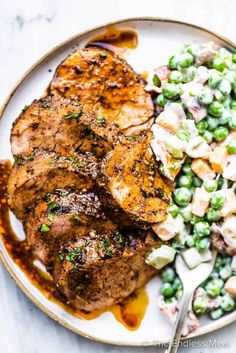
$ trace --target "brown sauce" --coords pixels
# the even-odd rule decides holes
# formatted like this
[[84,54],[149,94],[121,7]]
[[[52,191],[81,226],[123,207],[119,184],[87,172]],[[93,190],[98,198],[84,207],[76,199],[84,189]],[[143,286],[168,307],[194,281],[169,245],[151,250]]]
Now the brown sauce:
[[8,252],[14,261],[21,269],[30,280],[48,299],[53,301],[62,306],[66,310],[80,319],[85,319],[90,320],[95,318],[106,312],[112,312],[115,318],[129,330],[136,330],[139,326],[145,313],[149,301],[148,296],[144,288],[138,290],[120,304],[118,304],[104,310],[88,313],[78,310],[76,310],[67,304],[65,300],[57,290],[53,283],[50,275],[45,273],[34,264],[35,258],[32,253],[30,248],[25,240],[21,241],[12,230],[9,215],[9,210],[7,202],[7,183],[11,167],[10,162],[5,160],[0,162],[0,235]]
[[86,45],[86,47],[89,46],[95,46],[110,50],[118,54],[122,54],[125,50],[130,49],[134,49],[137,47],[138,43],[138,37],[137,33],[133,30],[129,29],[118,29],[113,26],[107,27],[107,30],[103,33],[91,39]]

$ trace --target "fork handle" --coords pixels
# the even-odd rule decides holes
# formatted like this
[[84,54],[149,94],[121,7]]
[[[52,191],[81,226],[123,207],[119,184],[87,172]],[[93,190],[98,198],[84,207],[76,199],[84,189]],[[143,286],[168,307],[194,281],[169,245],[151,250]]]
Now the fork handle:
[[184,292],[182,296],[181,301],[178,307],[179,311],[178,311],[176,320],[174,326],[174,328],[170,343],[168,349],[165,353],[176,353],[179,346],[179,342],[181,337],[182,330],[188,311],[189,307],[192,297],[193,294],[188,292]]

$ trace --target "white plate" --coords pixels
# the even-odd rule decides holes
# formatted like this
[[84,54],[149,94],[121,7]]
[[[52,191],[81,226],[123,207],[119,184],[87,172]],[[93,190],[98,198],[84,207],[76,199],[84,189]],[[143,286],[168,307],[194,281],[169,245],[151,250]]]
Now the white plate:
[[[33,302],[51,317],[73,331],[94,340],[120,345],[130,345],[137,346],[159,344],[170,339],[171,327],[164,315],[160,313],[157,301],[160,283],[158,278],[153,279],[147,286],[150,303],[140,327],[135,331],[129,331],[115,319],[113,315],[108,312],[93,320],[81,320],[65,311],[61,307],[47,299],[29,280],[9,256],[2,242],[0,240],[0,253],[3,261],[11,275],[20,287]],[[169,20],[150,18],[140,18],[120,21],[115,24],[117,28],[133,29],[138,33],[139,43],[137,48],[129,52],[126,58],[136,71],[140,73],[147,70],[151,70],[158,65],[165,64],[171,55],[178,52],[185,43],[199,43],[212,40],[221,45],[234,49],[235,45],[227,40],[204,29],[191,25]],[[35,65],[28,72],[13,91],[2,110],[2,117],[0,123],[0,159],[12,159],[9,140],[11,125],[25,104],[29,104],[34,99],[42,95],[50,81],[57,65],[77,46],[82,47],[92,38],[106,30],[106,25],[76,36],[55,48]],[[211,321],[206,318],[202,320],[200,329],[194,333],[194,336],[215,330],[231,322],[236,319],[236,312],[233,312],[216,321]],[[17,234],[23,236],[22,225],[11,215],[13,229]]]

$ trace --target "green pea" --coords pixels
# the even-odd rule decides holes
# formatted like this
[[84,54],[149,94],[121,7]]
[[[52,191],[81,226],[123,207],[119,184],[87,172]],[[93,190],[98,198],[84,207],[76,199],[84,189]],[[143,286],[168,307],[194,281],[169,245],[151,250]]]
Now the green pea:
[[172,71],[171,71],[168,77],[170,82],[177,84],[181,83],[182,81],[183,83],[183,75],[180,71],[176,70]]
[[223,264],[226,265],[231,265],[232,259],[233,258],[229,257],[225,256],[224,258],[223,256]]
[[225,95],[225,96],[230,94],[231,90],[231,85],[229,81],[225,79],[224,79],[220,82],[219,87],[219,89],[222,94]]
[[173,285],[174,290],[179,290],[177,289],[182,288],[182,283],[180,279],[178,278],[180,277],[176,277],[174,280]]
[[195,176],[193,176],[192,181],[193,185],[196,187],[200,187],[202,185],[202,181],[199,177]]
[[175,291],[173,287],[170,283],[167,282],[162,285],[160,293],[165,297],[168,298],[173,297],[175,293]]
[[165,303],[170,304],[168,303],[173,303],[177,302],[177,300],[174,296],[169,298],[164,298]]
[[176,84],[170,83],[166,83],[163,88],[163,93],[166,98],[173,99],[178,97],[179,93],[179,88]]
[[195,245],[196,238],[192,235],[188,235],[186,238],[186,245],[190,248],[194,247]]
[[205,289],[207,293],[209,296],[214,298],[218,296],[220,293],[220,292],[224,285],[224,282],[220,279],[213,279],[209,281],[208,281],[205,287]]
[[213,140],[213,133],[209,131],[205,131],[202,135],[202,136],[206,141],[209,145]]
[[191,168],[191,165],[187,163],[184,163],[182,167],[182,172],[187,175],[191,176],[195,175],[194,174]]
[[220,103],[216,101],[212,102],[209,106],[209,113],[215,117],[219,117],[223,114],[224,108],[224,106]]
[[168,64],[171,69],[177,69],[178,64],[178,60],[176,56],[174,55],[170,57]]
[[218,279],[219,277],[219,273],[215,270],[213,270],[209,277],[211,279]]
[[215,69],[221,72],[227,67],[226,62],[224,58],[220,56],[215,56],[215,57],[212,62],[212,66],[214,70]]
[[232,273],[232,269],[230,265],[225,265],[227,266],[222,267],[219,272],[219,274],[222,279],[222,280],[226,281],[230,276],[231,278]]
[[163,282],[167,282],[172,283],[176,277],[176,274],[172,267],[166,267],[162,272],[162,274],[161,274]]
[[207,105],[211,104],[213,100],[213,96],[212,92],[208,89],[204,88],[206,89],[203,89],[199,92],[197,97],[198,101],[202,104]]
[[234,130],[236,130],[236,115],[233,115],[229,121],[229,127]]
[[200,238],[196,239],[196,241],[195,245],[198,251],[200,252],[205,250],[209,248],[210,246],[210,239],[206,237],[202,237],[204,238]]
[[174,199],[176,203],[180,206],[187,206],[191,200],[192,195],[191,194],[189,190],[185,187],[179,187],[181,188],[176,188],[173,194],[174,194]]
[[200,134],[204,133],[207,129],[208,128],[208,124],[206,120],[205,119],[196,124],[196,126],[198,130],[199,134]]
[[220,318],[223,314],[223,310],[220,308],[218,308],[210,311],[210,315],[211,319],[216,320]]
[[212,72],[210,72],[209,79],[208,78],[208,83],[209,87],[215,89],[220,83],[222,79],[222,74],[216,71],[217,70],[212,70]]
[[163,94],[159,94],[156,100],[157,104],[161,107],[164,107],[165,105],[168,101],[166,98]]
[[187,131],[183,130],[179,130],[176,134],[176,135],[180,140],[187,141],[187,142],[190,141],[191,137],[189,133]]
[[171,203],[169,207],[169,208],[168,212],[173,216],[171,217],[176,218],[179,213],[179,208],[176,204],[172,203]]
[[178,180],[178,186],[183,187],[187,187],[187,188],[191,186],[192,182],[192,180],[191,176],[187,175],[181,175]]
[[180,55],[179,62],[180,67],[185,68],[187,68],[192,65],[193,61],[193,56],[189,53],[184,53]]
[[197,223],[194,226],[194,232],[197,236],[201,237],[208,236],[210,233],[210,226],[208,222],[202,221]]
[[182,70],[184,73],[184,82],[186,83],[192,81],[195,77],[197,70],[195,66],[191,66],[187,68]]
[[233,140],[230,142],[229,143],[227,147],[227,150],[229,154],[236,154],[236,141],[234,140]]
[[206,217],[209,222],[213,222],[218,221],[221,217],[221,216],[218,211],[212,208],[209,208],[207,212]]
[[217,190],[218,185],[217,181],[208,177],[204,180],[203,184],[204,186],[204,187],[207,192],[212,192]]
[[219,123],[218,119],[217,119],[213,117],[208,115],[206,119],[206,121],[208,125],[208,129],[211,131],[215,129],[219,124]]
[[224,141],[227,137],[229,132],[228,128],[221,126],[217,127],[213,132],[213,136],[214,140],[218,141],[216,142]]
[[216,192],[218,193],[213,193],[211,196],[210,200],[210,204],[212,208],[218,210],[216,209],[221,209],[223,206],[225,201],[225,197],[222,193]]
[[208,307],[208,300],[206,296],[198,296],[200,297],[196,297],[193,301],[193,309],[195,313],[195,314],[199,316],[204,314],[206,311]]
[[228,294],[225,294],[225,295],[221,297],[220,304],[221,307],[223,311],[227,312],[232,310],[235,306],[235,302],[233,298]]

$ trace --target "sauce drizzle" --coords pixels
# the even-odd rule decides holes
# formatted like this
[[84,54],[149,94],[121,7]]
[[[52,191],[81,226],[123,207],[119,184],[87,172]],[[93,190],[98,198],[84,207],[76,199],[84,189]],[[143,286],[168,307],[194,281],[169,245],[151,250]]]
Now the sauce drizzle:
[[51,276],[47,273],[43,272],[35,263],[36,258],[33,255],[30,248],[25,240],[20,240],[14,232],[11,226],[7,201],[7,183],[11,167],[10,161],[4,160],[0,160],[0,236],[8,252],[14,261],[21,269],[33,284],[50,300],[61,306],[68,312],[81,319],[91,320],[99,316],[105,312],[109,312],[113,313],[114,317],[129,330],[135,330],[139,327],[147,308],[149,301],[145,288],[137,289],[131,296],[127,298],[121,303],[113,306],[104,310],[96,311],[89,313],[76,309],[70,306],[58,291],[53,283]]
[[103,33],[91,39],[86,45],[86,47],[91,46],[95,46],[110,50],[118,54],[122,54],[125,50],[130,49],[134,49],[137,47],[138,43],[138,37],[137,33],[133,30],[129,29],[118,29],[113,26],[107,27],[107,30]]

